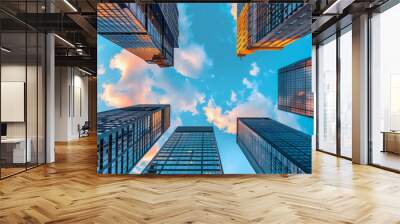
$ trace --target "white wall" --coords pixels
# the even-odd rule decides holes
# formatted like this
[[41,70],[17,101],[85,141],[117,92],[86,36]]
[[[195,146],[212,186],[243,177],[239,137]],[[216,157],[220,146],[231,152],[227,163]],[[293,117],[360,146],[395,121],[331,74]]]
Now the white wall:
[[[35,130],[35,136],[36,134],[36,121],[37,117],[36,113],[31,113],[33,107],[35,112],[36,112],[37,103],[36,94],[36,83],[37,81],[30,78],[31,74],[36,74],[36,66],[28,66],[17,64],[3,64],[1,68],[1,82],[22,82],[26,83],[26,72],[28,72],[28,85],[31,87],[33,84],[34,88],[27,88],[27,106],[30,106],[31,108],[27,110],[28,134],[28,138],[31,131],[29,130]],[[25,137],[25,131],[26,121],[24,122],[7,122],[7,131],[8,137]],[[6,110],[9,108],[1,108],[1,110]],[[40,107],[43,105],[37,105]]]
[[[29,140],[28,144],[30,144],[32,160],[35,163],[37,158],[39,163],[44,163],[44,154],[45,146],[44,137],[45,133],[44,128],[45,124],[44,115],[44,94],[43,85],[44,87],[42,68],[35,66],[15,63],[13,64],[3,64],[1,67],[1,82],[20,82],[25,84],[26,88],[19,89],[19,94],[24,95],[20,98],[25,98],[24,94],[26,89],[26,101],[22,99],[24,101],[18,108],[14,108],[5,106],[1,107],[2,113],[20,113],[22,117],[22,121],[14,122],[5,122],[7,125],[7,138],[24,138],[26,135]],[[4,89],[2,89],[2,94],[7,94]],[[2,95],[2,98],[8,98],[7,95]],[[24,115],[26,112],[26,120]],[[18,111],[11,111],[13,110],[20,110]]]
[[56,67],[55,75],[56,79],[55,84],[56,88],[55,95],[55,141],[68,141],[79,138],[78,125],[83,125],[88,119],[88,78],[81,72],[78,69],[70,67]]
[[[26,68],[25,64],[23,65],[13,64],[10,64],[6,65],[2,65],[1,68],[1,81],[12,81],[25,82]],[[7,123],[7,136],[10,137],[25,137],[25,122],[11,122]],[[1,108],[1,110],[7,110],[7,108]]]

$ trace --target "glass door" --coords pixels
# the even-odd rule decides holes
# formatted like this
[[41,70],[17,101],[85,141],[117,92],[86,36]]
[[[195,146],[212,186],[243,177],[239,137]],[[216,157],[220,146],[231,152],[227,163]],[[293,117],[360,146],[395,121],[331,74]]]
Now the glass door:
[[333,35],[318,46],[318,66],[317,70],[318,74],[318,121],[318,150],[324,151],[329,153],[336,154],[337,143],[336,138],[337,127],[336,122],[336,81],[337,74],[336,71],[336,35]]

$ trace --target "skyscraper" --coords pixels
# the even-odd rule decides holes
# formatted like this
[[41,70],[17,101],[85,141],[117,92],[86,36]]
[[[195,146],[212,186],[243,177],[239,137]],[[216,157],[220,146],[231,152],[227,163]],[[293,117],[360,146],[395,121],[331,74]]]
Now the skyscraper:
[[308,58],[298,61],[280,69],[278,73],[278,109],[297,114],[310,117],[313,117],[313,106],[314,99],[312,89],[311,58]]
[[256,173],[273,174],[311,173],[311,137],[301,132],[268,118],[238,118],[237,123],[237,143],[254,169]]
[[170,126],[170,105],[137,105],[134,106],[106,111],[98,113],[98,133],[97,141],[98,147],[98,173],[105,174],[127,174]]
[[145,170],[144,173],[165,174],[223,174],[223,171],[213,127],[205,126],[179,126],[174,132],[163,146],[155,157]]
[[154,63],[161,67],[166,67],[173,66],[174,58],[174,48],[178,48],[178,38],[179,34],[178,25],[178,19],[179,15],[177,5],[172,3],[156,4],[134,3],[97,3],[97,9],[98,15],[97,19],[98,23],[97,25],[98,33],[125,49],[131,52],[149,63]]
[[238,3],[237,20],[237,55],[241,57],[252,53],[257,50],[279,50],[283,48],[287,45],[309,33],[310,33],[311,21],[311,5],[302,3]]

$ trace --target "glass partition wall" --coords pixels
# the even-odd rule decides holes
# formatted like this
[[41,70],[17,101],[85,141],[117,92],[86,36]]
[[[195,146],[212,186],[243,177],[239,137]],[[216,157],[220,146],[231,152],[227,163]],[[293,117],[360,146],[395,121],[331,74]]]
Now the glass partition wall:
[[352,38],[351,25],[342,30],[341,29],[340,41],[339,56],[340,78],[340,109],[340,155],[348,158],[352,158]]
[[[369,48],[368,111],[369,159],[368,163],[376,166],[394,171],[400,172],[400,65],[398,57],[400,50],[400,32],[396,29],[398,21],[400,21],[400,5],[394,1],[389,1],[376,9],[369,15],[369,30],[368,34]],[[350,159],[352,158],[352,44],[352,29],[351,24],[341,30],[337,30],[336,34],[317,44],[317,86],[318,90],[317,105],[317,149],[326,152]]]
[[319,44],[317,53],[318,57],[318,69],[317,67],[318,75],[318,120],[318,149],[329,153],[336,154],[336,136],[337,132],[336,117],[336,100],[337,90],[336,84],[337,80],[336,67],[336,34]]
[[319,43],[317,49],[317,86],[318,90],[317,105],[317,150],[340,156],[349,159],[352,157],[352,69],[352,27],[349,25],[338,31],[333,35]]
[[371,60],[371,66],[370,89],[371,93],[370,100],[370,138],[371,142],[370,155],[370,163],[375,165],[393,170],[400,171],[400,77],[400,65],[399,61],[400,43],[400,32],[396,28],[400,19],[400,3],[385,11],[373,15],[371,19],[371,44],[370,48]]
[[[31,13],[35,13],[43,10],[41,1],[27,2],[29,1],[17,1],[11,2],[5,1],[0,4],[0,45],[1,49],[0,64],[0,88],[1,92],[0,103],[1,138],[0,151],[0,177],[1,179],[37,166],[45,162],[45,47],[45,34],[39,32],[22,22],[17,18],[26,12]],[[7,8],[15,9],[14,13],[8,13]]]

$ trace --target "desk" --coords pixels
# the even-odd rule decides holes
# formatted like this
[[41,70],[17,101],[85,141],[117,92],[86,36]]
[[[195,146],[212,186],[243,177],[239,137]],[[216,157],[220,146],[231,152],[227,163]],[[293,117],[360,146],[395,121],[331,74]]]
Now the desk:
[[[25,138],[4,138],[6,139],[1,139],[1,147],[2,152],[1,153],[2,159],[6,159],[6,163],[12,163],[16,164],[21,163],[31,162],[31,139],[28,138],[25,143]],[[25,151],[25,148],[26,142],[28,143]]]
[[389,131],[385,132],[381,132],[383,133],[383,152],[390,152],[398,154],[400,154],[400,131]]

